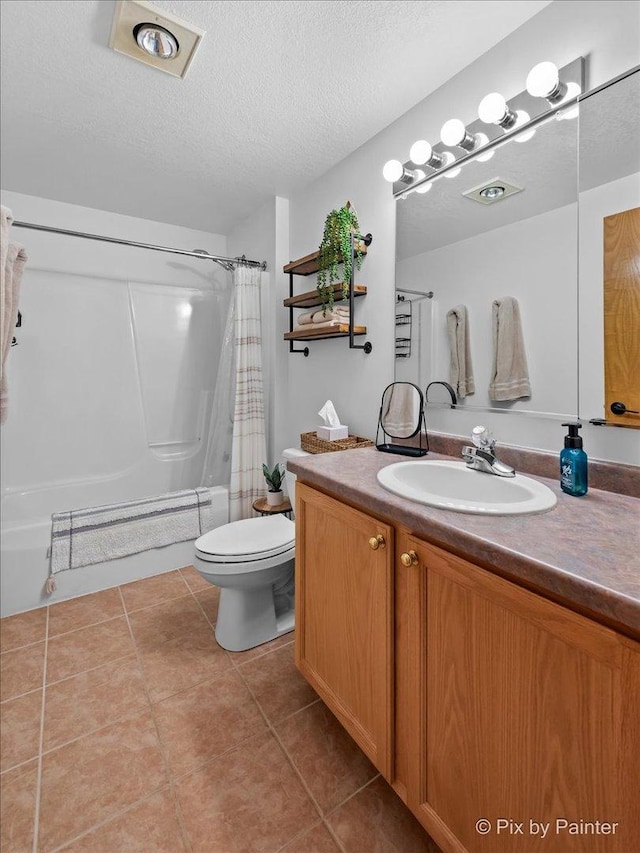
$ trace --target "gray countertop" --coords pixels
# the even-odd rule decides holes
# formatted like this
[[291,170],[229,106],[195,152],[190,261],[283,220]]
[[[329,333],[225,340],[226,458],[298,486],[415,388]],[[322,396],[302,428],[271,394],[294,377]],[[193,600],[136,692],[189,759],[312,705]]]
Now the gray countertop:
[[[533,477],[549,487],[559,498],[553,510],[538,515],[486,517],[432,508],[390,494],[377,483],[376,474],[382,467],[407,458],[379,452],[373,447],[297,458],[288,462],[288,467],[305,483],[316,486],[372,514],[400,523],[418,535],[495,569],[501,574],[548,593],[552,597],[604,621],[636,637],[640,636],[640,499],[594,489],[581,499],[562,493],[558,482],[542,477]],[[429,453],[427,460],[452,458],[436,453]]]

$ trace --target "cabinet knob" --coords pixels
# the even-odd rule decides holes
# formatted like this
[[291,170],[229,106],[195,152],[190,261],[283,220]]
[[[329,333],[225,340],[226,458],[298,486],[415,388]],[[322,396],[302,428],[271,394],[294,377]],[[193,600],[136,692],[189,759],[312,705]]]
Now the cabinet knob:
[[380,533],[378,535],[369,539],[369,545],[372,550],[377,550],[381,547],[384,547],[386,543],[384,537]]
[[419,560],[417,555],[415,551],[411,550],[411,551],[403,553],[400,558],[402,564],[406,567],[410,567],[418,564]]

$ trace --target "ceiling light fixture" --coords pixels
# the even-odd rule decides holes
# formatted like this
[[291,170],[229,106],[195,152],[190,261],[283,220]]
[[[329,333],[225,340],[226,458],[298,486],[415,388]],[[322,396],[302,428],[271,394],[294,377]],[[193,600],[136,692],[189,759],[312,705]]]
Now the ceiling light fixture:
[[[568,119],[576,116],[579,108],[578,99],[583,89],[585,59],[579,57],[560,69],[552,62],[537,63],[527,77],[527,88],[507,101],[503,94],[494,91],[485,96],[478,105],[478,119],[466,125],[460,118],[450,119],[443,124],[440,134],[440,141],[433,146],[426,139],[419,139],[411,146],[409,159],[404,164],[396,160],[387,162],[383,171],[385,178],[393,184],[396,197],[418,191],[426,193],[431,182],[441,177],[453,178],[459,175],[463,166],[472,161],[485,162],[490,160],[498,148],[512,140],[523,143],[531,139],[540,125],[554,119]],[[478,197],[482,203],[488,203],[488,199]],[[505,193],[519,192],[519,187]],[[427,165],[431,171],[422,170]]]
[[175,36],[168,30],[161,26],[154,24],[145,22],[137,25],[133,30],[134,37],[139,48],[151,56],[165,60],[174,58],[179,53],[179,44]]

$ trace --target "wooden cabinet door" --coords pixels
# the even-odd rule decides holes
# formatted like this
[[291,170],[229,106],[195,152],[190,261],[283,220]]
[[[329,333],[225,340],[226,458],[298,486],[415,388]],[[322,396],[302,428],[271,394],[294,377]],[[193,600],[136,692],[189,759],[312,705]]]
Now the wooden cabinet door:
[[[420,746],[410,757],[408,804],[444,850],[495,853],[631,853],[640,843],[640,646],[635,642],[448,553],[416,539],[409,540],[418,557],[417,564],[406,570],[410,597],[413,601],[409,655],[413,669],[412,724],[414,742]],[[549,824],[544,839],[541,826]]]
[[[640,207],[604,218],[604,346],[605,376],[605,418],[608,423],[640,428],[640,345]],[[621,415],[612,414],[611,404],[615,402],[622,402],[629,411]]]
[[[393,528],[302,484],[296,485],[296,664],[301,672],[382,774],[389,780],[392,772],[393,724]],[[374,551],[370,544],[371,538],[378,545]]]

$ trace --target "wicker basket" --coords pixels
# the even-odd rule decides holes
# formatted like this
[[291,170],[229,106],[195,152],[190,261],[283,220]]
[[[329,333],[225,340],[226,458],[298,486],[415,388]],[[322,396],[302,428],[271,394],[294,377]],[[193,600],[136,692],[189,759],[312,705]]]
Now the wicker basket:
[[309,453],[314,454],[347,450],[358,448],[375,446],[372,440],[353,435],[345,439],[338,439],[331,441],[318,438],[315,431],[300,434],[300,438],[301,448]]

